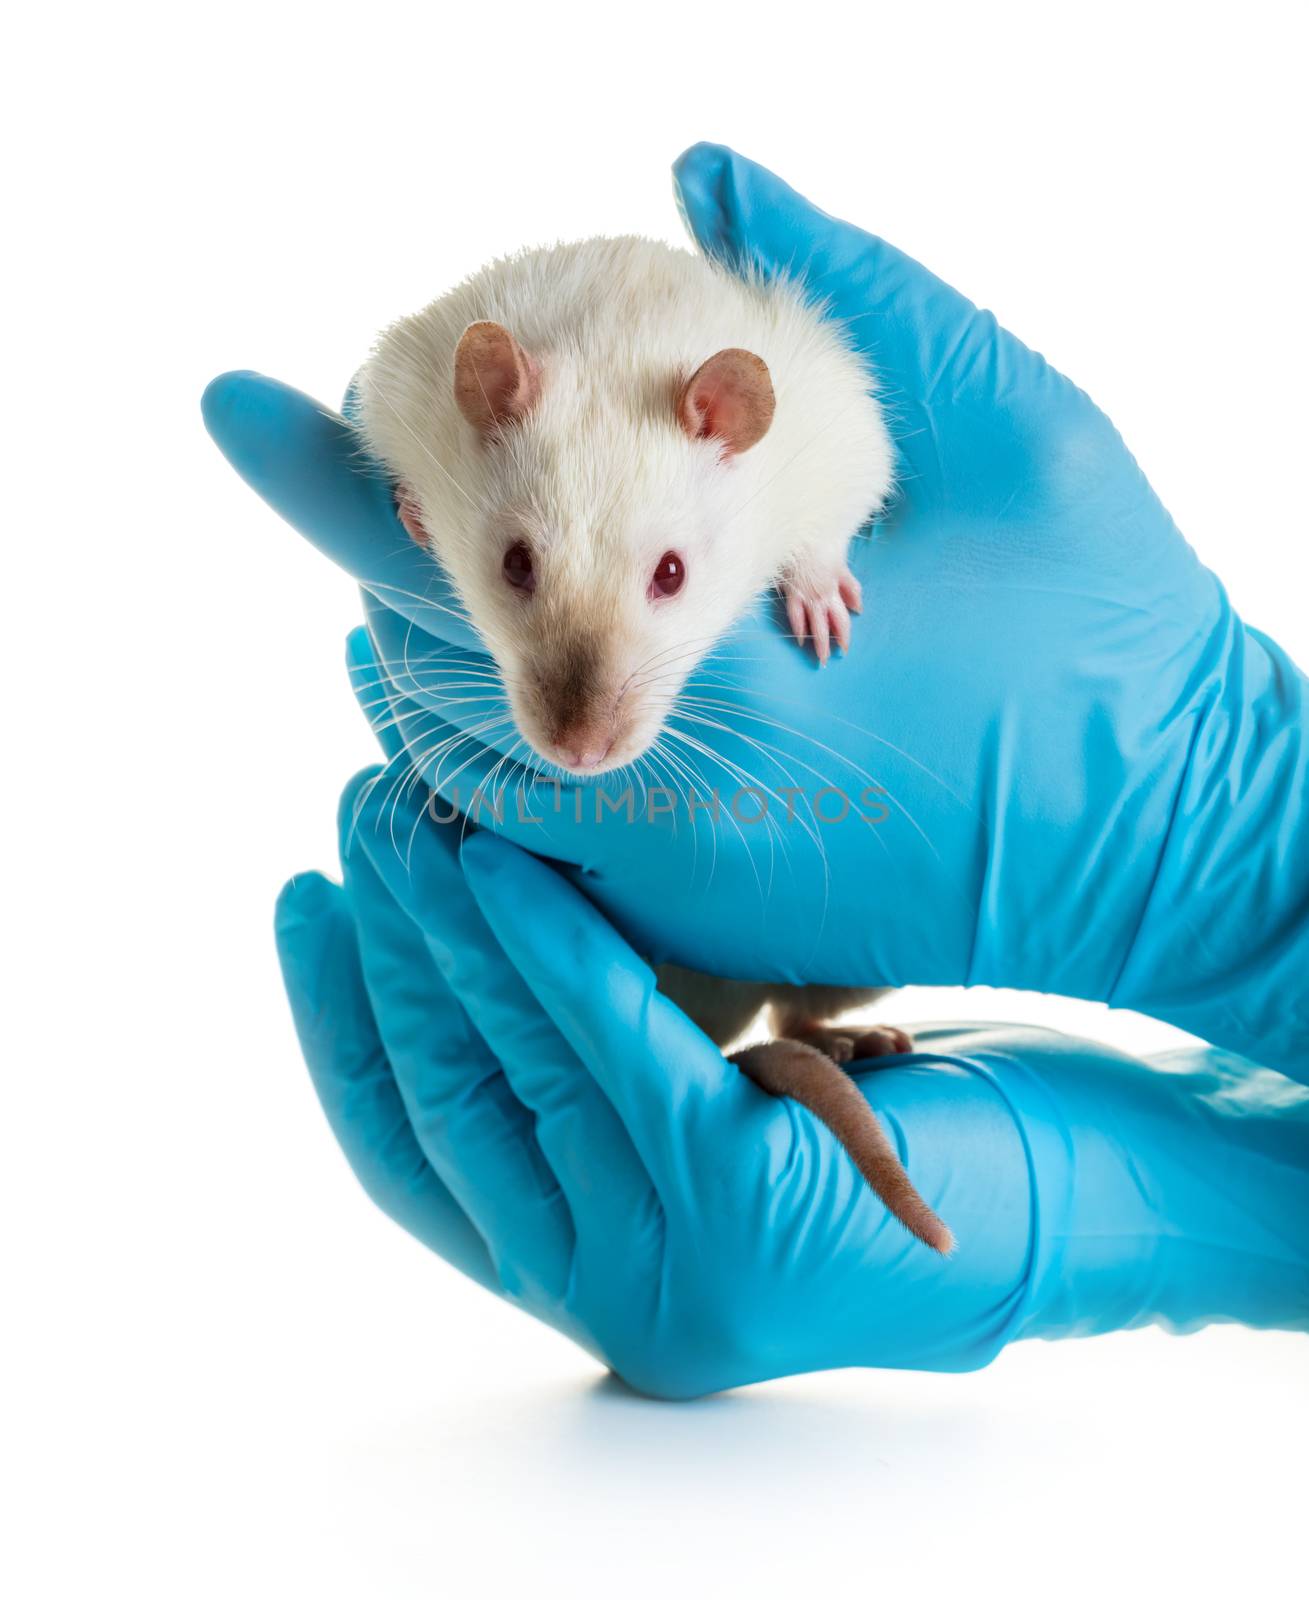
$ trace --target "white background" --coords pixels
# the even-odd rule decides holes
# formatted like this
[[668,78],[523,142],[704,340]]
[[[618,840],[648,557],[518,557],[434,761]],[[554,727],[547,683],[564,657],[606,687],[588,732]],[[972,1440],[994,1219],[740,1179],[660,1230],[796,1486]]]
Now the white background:
[[[4,350],[6,688],[4,1267],[4,1585],[10,1595],[279,1596],[738,1593],[1285,1593],[1302,1590],[1307,1368],[1304,1339],[1225,1329],[1178,1341],[1152,1332],[1009,1351],[984,1375],[831,1374],[678,1408],[638,1402],[607,1386],[586,1356],[460,1281],[370,1208],[329,1138],[299,1060],[272,959],[270,901],[293,868],[331,864],[337,786],[373,755],[340,665],[355,594],[238,483],[201,432],[197,397],[210,374],[250,364],[334,402],[380,324],[431,297],[493,253],[528,242],[628,230],[678,240],[667,166],[694,139],[720,139],[772,167],[825,208],[882,232],[982,302],[1085,386],[1114,417],[1172,512],[1248,617],[1309,662],[1306,610],[1305,13],[1301,5],[726,4],[401,6],[224,2],[221,6],[33,6],[7,25]],[[1158,1024],[1028,995],[900,995],[894,1014],[1037,1017],[1143,1048],[1168,1037]]]

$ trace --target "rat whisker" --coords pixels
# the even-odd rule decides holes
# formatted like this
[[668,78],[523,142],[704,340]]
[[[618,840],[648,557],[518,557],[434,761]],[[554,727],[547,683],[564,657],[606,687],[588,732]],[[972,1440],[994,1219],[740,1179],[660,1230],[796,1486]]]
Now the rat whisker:
[[342,856],[348,855],[364,808],[375,789],[387,776],[393,766],[399,769],[406,769],[408,760],[407,753],[403,751],[391,758],[360,788],[352,806],[350,826],[343,844]]
[[[681,711],[680,706],[676,714],[681,719],[719,731],[725,731],[742,740],[758,752],[787,779],[787,790],[792,794],[804,795],[805,805],[810,821],[799,818],[802,828],[817,848],[827,872],[827,856],[812,805],[802,786],[795,782],[795,773],[782,763],[777,752],[749,736],[727,728],[722,724],[693,712]],[[797,815],[794,808],[788,804],[786,814],[789,819]],[[811,766],[810,773],[822,779],[823,775]]]
[[[432,793],[439,792],[440,765],[452,751],[467,741],[474,741],[500,724],[493,719],[477,728],[467,731],[461,731],[429,744],[426,748],[409,753],[405,758],[406,768],[393,781],[382,803],[382,810],[390,803],[390,837],[393,848],[400,854],[400,845],[394,833],[394,821],[401,803],[418,784],[428,781],[426,775],[435,761],[434,781],[427,784]],[[407,849],[403,854],[408,865],[410,857]]]
[[[448,689],[470,687],[505,688],[505,680],[498,674],[477,669],[469,670],[452,666],[443,672],[421,674],[401,668],[390,669],[386,691],[411,700],[419,695],[438,697]],[[361,672],[358,676],[363,677],[368,675]]]
[[[743,770],[720,758],[709,747],[678,729],[670,727],[666,730],[671,738],[678,740],[716,764],[741,787],[757,789]],[[761,900],[767,900],[767,894],[741,821],[737,816],[733,804],[729,801],[727,814],[739,838],[757,884]],[[772,883],[772,871],[775,863],[772,832],[770,827],[765,834],[769,841],[770,854],[769,887]],[[721,805],[714,789],[715,801],[713,816],[721,816]],[[746,783],[740,782],[744,775]]]
[[[497,684],[475,681],[453,683],[442,685],[440,694],[430,696],[436,701],[436,705],[417,700],[410,694],[392,691],[379,693],[372,689],[361,692],[357,697],[362,708],[369,714],[380,706],[392,710],[403,710],[406,715],[433,717],[455,707],[481,703],[499,703],[507,706],[508,702]],[[476,692],[469,694],[455,694],[448,691],[468,689]]]
[[[770,847],[775,842],[780,843],[789,860],[789,843],[774,820],[767,802],[773,800],[785,805],[788,818],[794,814],[793,806],[784,801],[784,793],[773,788],[761,777],[725,757],[702,740],[679,729],[671,729],[674,735],[695,747],[708,757],[726,766],[736,777],[740,787],[764,795],[766,803],[763,815],[770,837]],[[700,726],[703,720],[693,713],[687,713],[679,706],[674,714],[678,721]],[[801,818],[801,826],[818,847],[820,855],[826,860],[820,836]],[[783,774],[789,781],[789,790],[793,795],[801,791],[790,771],[782,767]],[[766,755],[775,768],[781,764]]]
[[[442,783],[449,785],[481,757],[490,754],[483,742],[466,761],[452,772],[442,777],[439,770],[434,775],[434,788]],[[487,735],[504,727],[513,727],[512,718],[508,715],[489,721],[465,734],[465,738],[485,741]]]
[[704,642],[713,639],[714,635],[706,634],[690,641],[680,640],[652,653],[640,664],[630,672],[619,691],[616,704],[620,702],[632,686],[644,686],[643,675],[662,657],[667,656],[673,651],[681,651],[674,661],[696,656]]
[[[749,712],[737,706],[722,706],[721,711],[768,724],[806,741],[825,754],[832,756],[894,807],[919,836],[931,853],[939,859],[939,854],[926,831],[892,789],[842,752],[812,737],[800,729],[789,726],[762,713]],[[891,750],[936,782],[954,799],[958,798],[946,783],[928,768],[897,746],[866,729],[839,718],[834,719]],[[739,737],[747,737],[738,730],[731,730]]]
[[[678,776],[667,763],[664,736],[662,730],[646,751],[646,755],[650,762],[652,775],[658,779],[658,787],[663,793],[671,795],[673,803],[670,811],[672,836],[675,841],[679,835],[679,812],[682,804],[687,803],[683,786],[678,782]],[[692,828],[692,882],[694,879],[698,854],[698,841]]]
[[[698,860],[699,839],[701,830],[697,823],[696,812],[697,808],[693,803],[693,795],[698,801],[698,809],[707,812],[712,816],[712,804],[713,790],[709,791],[710,798],[706,800],[700,785],[699,776],[692,767],[666,745],[661,743],[661,752],[663,759],[685,778],[689,788],[686,797],[693,842],[693,874]],[[710,861],[709,879],[706,887],[712,884],[717,862],[717,831],[711,826],[709,830],[709,838],[713,849]],[[670,730],[666,723],[662,733],[669,734]]]
[[[398,585],[387,583],[380,579],[371,577],[363,585],[378,601],[394,610],[383,594],[411,600],[424,610],[448,616],[455,620],[472,626],[471,619],[462,602],[452,605],[434,598],[430,592],[425,595]],[[449,648],[469,648],[448,643]]]

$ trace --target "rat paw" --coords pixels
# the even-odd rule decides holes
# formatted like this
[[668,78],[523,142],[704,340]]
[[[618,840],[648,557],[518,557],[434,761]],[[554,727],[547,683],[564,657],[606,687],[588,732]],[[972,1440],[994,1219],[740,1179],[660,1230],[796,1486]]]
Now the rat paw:
[[824,574],[791,576],[779,584],[789,625],[798,645],[811,639],[820,663],[827,664],[834,642],[844,654],[849,648],[851,632],[851,614],[858,614],[862,608],[862,595],[858,580],[842,565]]

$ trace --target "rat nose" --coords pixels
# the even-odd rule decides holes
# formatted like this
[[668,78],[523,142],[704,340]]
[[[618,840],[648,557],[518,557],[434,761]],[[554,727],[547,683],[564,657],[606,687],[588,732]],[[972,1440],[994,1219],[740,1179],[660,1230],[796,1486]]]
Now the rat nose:
[[583,729],[567,731],[555,741],[554,750],[561,764],[575,771],[593,770],[609,754],[614,742],[613,737],[606,733]]

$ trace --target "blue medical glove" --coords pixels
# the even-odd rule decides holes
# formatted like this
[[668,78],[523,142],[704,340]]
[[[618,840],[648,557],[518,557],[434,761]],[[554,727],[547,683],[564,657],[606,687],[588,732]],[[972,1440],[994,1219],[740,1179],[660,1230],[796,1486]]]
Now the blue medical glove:
[[1217,1051],[1178,1052],[1154,1066],[1088,1042],[1022,1026],[940,1027],[919,1031],[919,1053],[856,1080],[891,1129],[917,1187],[957,1231],[957,1254],[945,1261],[912,1240],[867,1187],[825,1127],[799,1106],[761,1093],[654,987],[651,970],[559,872],[492,835],[433,823],[414,797],[388,798],[385,777],[360,776],[340,807],[344,889],[313,873],[289,883],[277,908],[278,945],[300,1039],[331,1127],[363,1184],[386,1213],[465,1273],[573,1338],[642,1392],[680,1398],[805,1370],[864,1365],[962,1371],[988,1362],[1010,1339],[1098,1332],[1156,1322],[1180,1331],[1217,1319],[1282,1328],[1309,1328],[1309,1089]]
[[691,230],[705,250],[768,272],[801,270],[877,368],[900,455],[898,501],[852,561],[867,598],[849,656],[822,670],[790,641],[767,604],[732,635],[689,685],[670,786],[683,792],[673,814],[651,814],[639,785],[629,821],[622,775],[579,789],[548,790],[477,730],[493,719],[477,643],[437,569],[398,526],[387,485],[367,469],[345,424],[287,388],[247,373],[216,380],[205,397],[207,425],[233,464],[274,508],[365,586],[370,641],[352,644],[376,723],[404,734],[405,760],[466,809],[478,809],[477,786],[490,782],[507,803],[498,828],[530,849],[572,866],[592,898],[644,953],[727,975],[860,984],[993,984],[1060,992],[1140,1009],[1300,1078],[1309,1078],[1309,685],[1285,653],[1235,615],[1219,582],[1193,555],[1110,423],[1082,392],[960,295],[878,238],[821,213],[770,174],[720,147],[696,146],[677,165],[678,196]]

